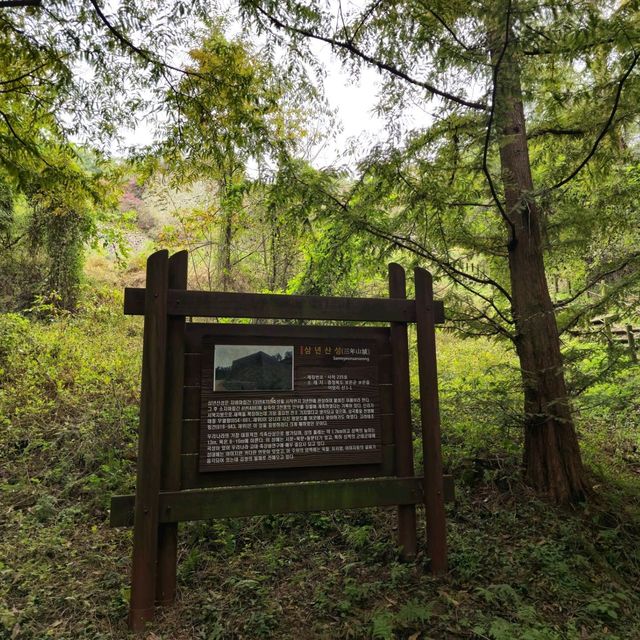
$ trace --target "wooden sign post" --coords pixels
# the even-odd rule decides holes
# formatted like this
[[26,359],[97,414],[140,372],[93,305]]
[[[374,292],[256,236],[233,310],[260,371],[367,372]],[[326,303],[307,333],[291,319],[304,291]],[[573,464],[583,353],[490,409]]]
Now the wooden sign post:
[[[415,300],[407,299],[404,269],[395,263],[389,266],[389,298],[351,298],[222,293],[187,290],[187,254],[158,251],[148,258],[146,289],[125,289],[125,313],[145,317],[136,496],[113,496],[111,503],[111,525],[134,527],[129,626],[138,632],[153,618],[155,605],[169,605],[176,597],[177,522],[190,520],[395,505],[398,510],[398,539],[403,559],[410,560],[417,554],[415,505],[424,503],[427,523],[427,551],[434,574],[447,571],[445,498],[453,498],[453,482],[442,474],[434,325],[443,321],[443,305],[434,300],[430,273],[415,269]],[[414,475],[407,324],[417,325],[424,477]],[[358,322],[359,326],[239,324],[186,322],[186,317],[275,319]],[[389,323],[387,328],[370,323]]]

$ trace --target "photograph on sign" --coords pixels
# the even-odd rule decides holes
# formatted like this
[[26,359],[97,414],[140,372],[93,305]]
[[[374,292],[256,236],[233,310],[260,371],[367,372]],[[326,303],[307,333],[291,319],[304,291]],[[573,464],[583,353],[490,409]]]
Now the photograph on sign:
[[214,351],[214,391],[219,392],[250,391],[293,391],[293,346],[267,345],[233,345],[216,345]]

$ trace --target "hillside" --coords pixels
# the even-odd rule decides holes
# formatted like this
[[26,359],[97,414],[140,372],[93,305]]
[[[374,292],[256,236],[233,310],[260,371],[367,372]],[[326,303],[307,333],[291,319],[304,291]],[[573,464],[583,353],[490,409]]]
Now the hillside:
[[[181,525],[179,557],[179,595],[175,607],[161,614],[146,637],[167,639],[344,638],[607,639],[640,639],[640,461],[638,431],[640,373],[635,369],[617,380],[592,387],[578,402],[580,439],[596,494],[587,506],[561,511],[539,500],[521,484],[518,468],[520,432],[515,423],[518,405],[515,362],[500,346],[480,338],[463,340],[441,330],[438,337],[445,466],[456,479],[456,503],[448,507],[451,571],[439,580],[428,574],[423,543],[416,564],[399,564],[391,509],[199,522]],[[133,490],[141,347],[141,322],[122,315],[120,285],[87,283],[78,315],[41,313],[39,320],[10,314],[0,317],[0,454],[3,461],[0,478],[0,639],[89,638],[126,638],[131,531],[108,528],[109,496]]]

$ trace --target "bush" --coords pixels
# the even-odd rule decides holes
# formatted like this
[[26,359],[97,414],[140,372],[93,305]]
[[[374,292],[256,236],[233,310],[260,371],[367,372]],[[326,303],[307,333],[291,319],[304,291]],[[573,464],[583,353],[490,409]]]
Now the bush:
[[[520,375],[514,354],[504,344],[478,339],[461,339],[450,333],[442,331],[437,334],[439,394],[443,440],[443,456],[450,465],[456,459],[478,456],[511,455],[519,449],[522,438],[522,408]],[[416,356],[412,362],[412,386],[416,395],[418,386]],[[414,402],[414,424],[419,425],[419,406],[416,398]]]

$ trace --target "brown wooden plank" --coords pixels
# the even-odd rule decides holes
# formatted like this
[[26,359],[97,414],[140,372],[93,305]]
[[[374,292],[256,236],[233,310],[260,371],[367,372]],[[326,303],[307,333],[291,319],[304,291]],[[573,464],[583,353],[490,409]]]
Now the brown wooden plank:
[[394,414],[381,414],[381,441],[383,445],[391,444],[395,444]]
[[393,360],[391,352],[388,354],[383,354],[378,356],[378,361],[379,375],[378,379],[380,384],[393,384],[393,373],[392,364]]
[[[240,293],[169,290],[168,311],[170,315],[204,317],[291,319],[380,322],[415,322],[416,316],[415,303],[411,300],[399,300],[380,298],[359,298]],[[144,308],[144,289],[125,288],[124,313],[128,315],[142,315]],[[438,323],[444,322],[443,304],[435,300],[433,310]]]
[[183,404],[183,419],[200,419],[200,386],[196,386],[194,387],[184,387]]
[[196,322],[186,324],[186,344],[185,349],[187,353],[200,353],[202,349],[202,341],[205,336],[229,338],[288,338],[292,337],[314,339],[341,339],[348,340],[353,339],[376,340],[379,355],[390,353],[389,338],[389,329],[385,327],[322,326],[302,326],[258,324],[227,324]]
[[201,353],[186,353],[184,359],[184,386],[199,386],[201,377]]
[[429,304],[433,297],[433,288],[431,274],[423,269],[417,267],[414,271],[417,314],[417,341],[420,387],[421,418],[425,485],[425,501],[427,536],[427,547],[433,573],[444,573],[447,569],[446,517],[444,507],[444,496],[437,372],[434,316]]
[[[350,487],[347,492],[360,494],[362,487],[374,488],[376,504],[363,506],[380,506],[380,497],[382,493],[385,500],[389,500],[391,504],[396,504],[399,498],[407,504],[421,504],[423,500],[423,477],[401,479],[395,478],[367,479],[349,483]],[[209,504],[208,509],[217,502],[221,492],[234,491],[231,495],[236,503],[244,504],[242,496],[247,494],[238,493],[239,487],[182,492],[173,492],[168,500],[165,494],[160,494],[161,520],[175,520],[179,517],[191,519],[191,513],[174,511],[173,504],[187,496],[192,509],[198,514],[201,501]],[[110,526],[115,527],[131,526],[133,522],[134,496],[128,496],[114,496],[111,501]],[[291,485],[284,484],[278,486],[281,490],[279,499],[286,512],[293,512],[289,498]],[[454,498],[453,480],[451,476],[444,476],[445,493],[448,501]],[[252,512],[248,505],[244,505],[242,516],[260,515]],[[331,482],[327,483],[306,483],[331,487],[342,483]],[[344,506],[346,499],[340,504],[329,508],[352,508]],[[299,498],[296,507],[308,505],[308,503],[301,505]],[[218,511],[214,517],[225,517]],[[252,486],[245,489],[249,491],[257,487]],[[211,491],[218,491],[213,496],[209,495]],[[306,485],[293,485],[295,493],[295,488]],[[273,492],[273,484],[269,490]],[[331,492],[335,495],[335,488]],[[167,510],[168,506],[173,508]]]
[[190,454],[198,453],[200,440],[200,419],[184,419],[182,429],[182,437],[181,452],[184,453],[192,453]]
[[129,625],[135,631],[141,631],[147,622],[153,619],[154,611],[158,531],[158,497],[160,489],[165,379],[167,322],[168,251],[158,251],[150,256],[147,261],[144,333],[139,436],[136,493],[135,524],[133,538],[132,576],[130,602]]
[[[180,465],[183,391],[185,362],[184,349],[184,317],[174,316],[167,320],[167,342],[164,425],[162,453],[161,487],[163,491],[176,491],[180,489]],[[156,600],[158,604],[167,605],[175,601],[177,558],[177,523],[160,524],[158,535],[158,557],[156,587]],[[186,289],[188,273],[188,251],[182,251],[171,256],[168,263],[168,286],[175,289]]]
[[445,474],[443,477],[444,499],[445,503],[450,503],[455,502],[455,484],[454,479],[452,475]]
[[382,414],[393,413],[393,386],[390,384],[379,384],[380,396],[380,410]]
[[[411,424],[411,407],[407,323],[393,322],[390,328],[390,340],[392,351],[392,359],[389,367],[393,380],[393,398],[396,453],[396,468],[399,476],[410,477],[414,475],[413,452],[413,442]],[[407,561],[415,559],[417,551],[416,516],[415,505],[398,505],[398,537],[402,558]],[[394,298],[406,299],[406,280],[404,268],[397,264],[389,264],[389,295]]]
[[382,467],[384,474],[390,476],[397,475],[395,445],[382,445],[382,454],[383,458],[382,463]]
[[[345,480],[332,482],[309,482],[301,484],[290,484],[231,487],[162,493],[160,499],[161,522],[175,522],[227,517],[244,517],[256,515],[318,511],[337,509],[349,509],[400,504],[415,504],[422,499],[422,483],[420,478],[382,478],[376,479]],[[132,496],[117,496],[112,499],[112,526],[125,526],[129,524],[127,515],[131,513]]]

